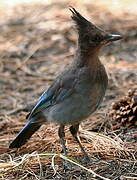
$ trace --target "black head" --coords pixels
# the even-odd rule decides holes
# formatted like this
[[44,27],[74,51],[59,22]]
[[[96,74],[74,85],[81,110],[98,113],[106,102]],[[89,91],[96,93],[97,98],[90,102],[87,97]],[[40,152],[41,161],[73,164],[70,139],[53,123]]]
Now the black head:
[[99,49],[104,45],[105,45],[113,41],[114,41],[122,39],[122,36],[120,35],[111,34],[107,32],[104,31],[93,24],[87,20],[78,12],[73,8],[71,6],[70,10],[72,13],[72,18],[76,24],[78,30],[79,36],[79,41],[80,47],[81,45],[83,49]]

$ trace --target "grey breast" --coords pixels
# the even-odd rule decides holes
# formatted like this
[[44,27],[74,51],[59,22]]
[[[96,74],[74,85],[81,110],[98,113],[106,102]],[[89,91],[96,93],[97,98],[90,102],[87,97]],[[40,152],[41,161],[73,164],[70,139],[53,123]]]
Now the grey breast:
[[74,88],[76,90],[69,97],[65,99],[61,102],[51,107],[50,108],[46,114],[48,121],[53,122],[55,122],[61,124],[72,124],[80,121],[86,118],[95,111],[101,102],[105,93],[104,83],[103,83],[101,79],[99,81],[98,77],[100,72],[94,73],[94,77],[92,74],[90,68],[86,67],[84,67],[74,73],[76,73],[76,80]]

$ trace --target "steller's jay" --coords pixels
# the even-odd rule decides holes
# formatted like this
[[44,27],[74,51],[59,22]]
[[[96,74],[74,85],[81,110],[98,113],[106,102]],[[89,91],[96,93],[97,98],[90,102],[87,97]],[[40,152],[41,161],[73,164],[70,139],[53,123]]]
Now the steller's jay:
[[72,13],[72,18],[76,24],[78,32],[78,45],[74,59],[71,65],[60,74],[55,80],[48,90],[43,93],[38,100],[34,107],[31,111],[27,116],[29,120],[25,127],[20,131],[18,135],[9,146],[11,148],[18,148],[25,144],[30,137],[44,124],[50,122],[56,123],[60,125],[58,132],[63,151],[66,156],[67,152],[64,137],[65,137],[64,128],[66,125],[70,125],[70,131],[73,136],[79,145],[86,159],[89,160],[88,155],[81,144],[77,135],[80,122],[93,113],[98,107],[102,101],[108,84],[108,79],[106,71],[104,67],[101,63],[99,59],[99,52],[102,47],[110,43],[110,42],[122,39],[122,36],[108,33],[99,28],[87,20],[78,12],[73,8],[69,8]]

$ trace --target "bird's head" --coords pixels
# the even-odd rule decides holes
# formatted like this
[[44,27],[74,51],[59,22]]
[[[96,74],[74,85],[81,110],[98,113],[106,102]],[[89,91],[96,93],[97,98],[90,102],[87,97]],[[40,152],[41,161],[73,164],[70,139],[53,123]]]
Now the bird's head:
[[70,10],[72,13],[72,18],[76,24],[78,30],[79,38],[79,44],[83,50],[98,50],[103,46],[108,44],[114,41],[116,41],[122,39],[122,36],[120,35],[115,34],[111,34],[107,32],[104,31],[93,24],[87,20],[78,12],[73,8],[71,6]]

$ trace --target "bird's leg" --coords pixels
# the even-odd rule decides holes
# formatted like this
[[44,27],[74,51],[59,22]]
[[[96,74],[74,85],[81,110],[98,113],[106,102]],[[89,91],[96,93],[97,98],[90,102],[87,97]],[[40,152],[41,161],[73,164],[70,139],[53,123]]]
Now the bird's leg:
[[77,134],[79,129],[79,124],[75,124],[77,125],[73,125],[70,127],[70,131],[72,135],[75,139],[79,145],[79,146],[81,150],[84,155],[84,159],[85,159],[87,163],[88,161],[89,163],[90,159],[88,155],[84,149]]
[[65,144],[65,140],[64,137],[65,139],[64,125],[60,125],[58,132],[59,138],[60,138],[60,142],[62,146],[62,150],[65,155],[67,155],[67,149]]

